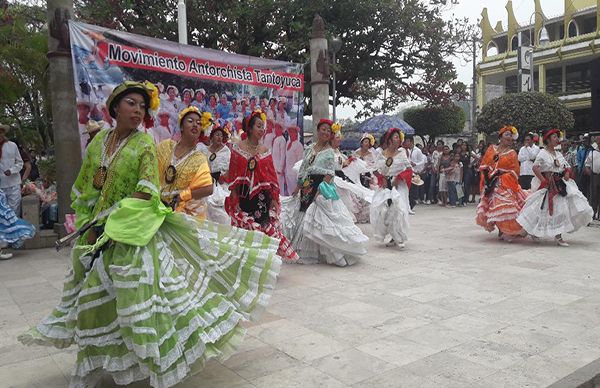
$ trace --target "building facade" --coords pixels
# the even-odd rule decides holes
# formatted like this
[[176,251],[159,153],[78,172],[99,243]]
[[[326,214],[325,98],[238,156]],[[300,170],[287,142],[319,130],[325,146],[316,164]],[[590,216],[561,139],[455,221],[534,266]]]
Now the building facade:
[[533,46],[533,68],[534,90],[551,94],[562,100],[575,116],[575,127],[572,135],[591,131],[591,77],[592,61],[600,57],[600,0],[564,0],[564,15],[548,18],[543,11],[542,0],[534,0],[535,8],[529,21],[520,26],[514,15],[512,1],[509,0],[506,6],[508,17],[508,24],[506,30],[499,21],[493,28],[486,8],[483,9],[480,26],[482,39],[482,60],[477,67],[477,106],[481,107],[490,100],[506,93],[516,93],[518,88],[517,50],[519,46]]

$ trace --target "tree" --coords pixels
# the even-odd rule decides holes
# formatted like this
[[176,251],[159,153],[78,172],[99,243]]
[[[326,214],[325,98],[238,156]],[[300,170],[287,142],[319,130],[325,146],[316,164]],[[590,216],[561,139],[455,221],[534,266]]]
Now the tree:
[[52,142],[52,133],[50,129],[51,115],[47,90],[47,34],[43,29],[45,21],[45,11],[43,7],[33,5],[15,4],[11,5],[5,4],[0,10],[0,120],[16,124],[18,138],[29,145],[42,145],[47,148]]
[[[456,82],[456,72],[450,60],[454,54],[465,55],[472,27],[466,20],[443,21],[440,6],[430,5],[425,0],[313,0],[256,0],[250,5],[247,1],[231,0],[187,0],[189,42],[203,47],[274,59],[303,63],[308,62],[309,54],[308,46],[314,15],[319,13],[326,22],[326,28],[330,36],[339,35],[344,43],[337,55],[339,62],[335,69],[337,73],[337,99],[348,99],[353,107],[364,106],[359,116],[393,110],[400,102],[415,99],[432,104],[446,103],[451,97],[465,97],[465,84]],[[176,0],[157,1],[148,0],[75,0],[75,11],[79,18],[94,24],[160,38],[176,40]],[[305,113],[310,113],[310,75],[307,70],[305,88],[306,106]],[[385,95],[383,106],[377,103]]]
[[430,141],[443,134],[460,133],[464,128],[466,117],[464,111],[459,107],[453,104],[436,106],[425,106],[409,108],[404,111],[404,120],[415,129],[415,133],[420,136],[428,135]]
[[573,115],[561,101],[556,97],[548,94],[536,92],[523,92],[525,93],[508,94],[492,100],[483,106],[481,113],[477,118],[476,127],[478,131],[490,134],[497,131],[502,127],[506,125],[514,125],[521,133],[528,132],[534,132],[549,128],[556,128],[567,131],[573,129],[574,125],[574,119]]

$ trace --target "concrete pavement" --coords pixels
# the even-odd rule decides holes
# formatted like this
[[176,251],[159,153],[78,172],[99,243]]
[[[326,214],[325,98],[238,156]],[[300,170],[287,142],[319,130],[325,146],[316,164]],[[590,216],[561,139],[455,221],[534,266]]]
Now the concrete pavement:
[[[210,362],[202,373],[187,380],[181,387],[472,387],[541,387],[550,385],[600,357],[600,228],[587,227],[573,235],[564,236],[572,247],[560,249],[551,242],[501,242],[474,224],[474,207],[445,209],[435,206],[420,206],[413,217],[406,249],[386,248],[371,242],[369,253],[359,264],[349,267],[283,265],[279,282],[269,308],[260,322],[248,324],[248,335],[240,351],[224,363]],[[0,262],[0,387],[66,387],[75,356],[75,349],[63,351],[40,347],[25,347],[16,342],[16,336],[41,319],[58,300],[68,258],[51,250],[17,252],[13,260]],[[368,235],[370,226],[363,227]]]

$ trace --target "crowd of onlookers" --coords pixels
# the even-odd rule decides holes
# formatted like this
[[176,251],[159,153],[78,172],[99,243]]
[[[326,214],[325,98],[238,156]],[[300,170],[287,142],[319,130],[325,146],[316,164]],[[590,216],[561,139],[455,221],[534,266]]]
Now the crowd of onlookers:
[[[417,152],[422,155],[423,163],[419,163],[420,156],[412,156],[413,169],[421,178],[424,184],[410,188],[411,206],[418,204],[437,204],[448,207],[465,206],[469,203],[476,203],[480,190],[480,184],[479,163],[487,149],[485,142],[481,139],[474,147],[462,138],[451,144],[447,144],[442,140],[425,144],[416,144]],[[582,192],[589,199],[597,220],[600,213],[600,135],[593,138],[583,137],[573,140],[562,140],[561,145],[561,151],[572,168],[573,176]],[[514,149],[518,154],[521,169],[519,182],[524,189],[530,189],[531,180],[533,176],[532,167],[536,156],[540,149],[538,136],[530,133],[524,136],[522,142],[515,142]]]

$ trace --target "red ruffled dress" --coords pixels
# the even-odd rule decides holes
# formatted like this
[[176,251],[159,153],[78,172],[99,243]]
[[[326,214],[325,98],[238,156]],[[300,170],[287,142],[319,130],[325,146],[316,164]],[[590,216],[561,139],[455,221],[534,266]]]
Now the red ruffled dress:
[[258,230],[270,236],[280,240],[278,254],[287,262],[295,262],[299,260],[299,256],[292,247],[288,239],[283,235],[279,221],[280,205],[280,191],[272,157],[270,151],[261,154],[251,155],[242,149],[235,143],[231,148],[231,156],[228,175],[230,195],[225,201],[225,210],[231,218],[231,225],[248,230]]
[[517,154],[513,149],[498,154],[498,147],[490,144],[480,164],[481,177],[480,181],[481,199],[477,209],[476,223],[491,233],[497,227],[499,231],[507,235],[517,235],[522,233],[523,229],[516,219],[524,205],[528,193],[520,187],[518,180],[520,169]]

